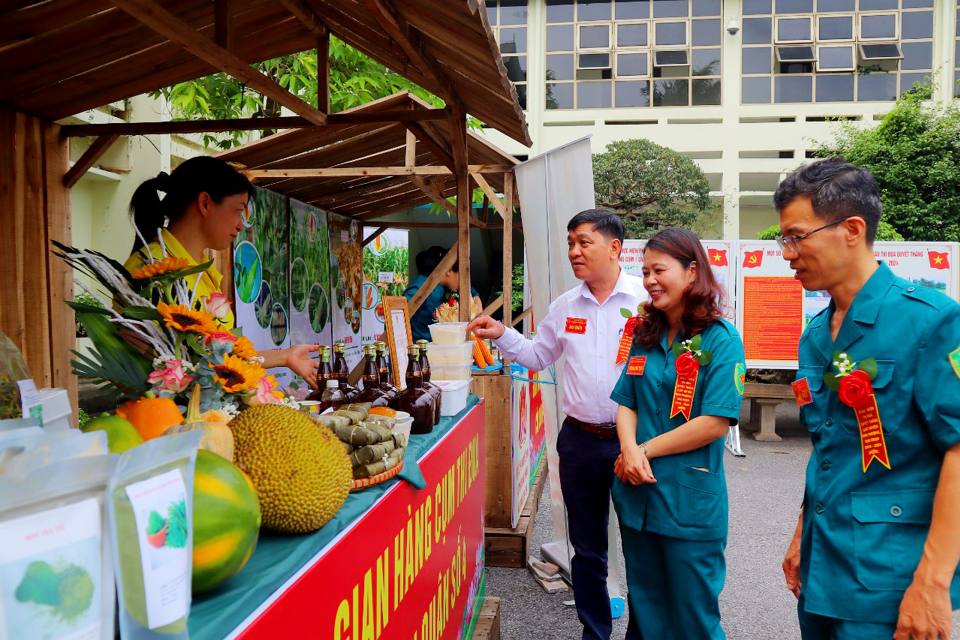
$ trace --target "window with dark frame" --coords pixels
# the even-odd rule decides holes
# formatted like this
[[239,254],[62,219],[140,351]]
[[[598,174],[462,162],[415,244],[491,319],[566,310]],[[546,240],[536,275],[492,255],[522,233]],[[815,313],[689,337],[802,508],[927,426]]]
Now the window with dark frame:
[[703,106],[720,104],[721,45],[723,32],[721,0],[546,0],[546,48],[545,55],[546,109],[618,108],[660,106]]
[[[741,0],[742,45],[741,50],[741,104],[757,104],[804,102],[891,101],[932,73],[934,0]],[[955,79],[960,80],[960,65],[958,61]],[[957,52],[960,56],[960,38],[958,34]],[[958,25],[960,29],[960,11],[958,7]]]
[[528,81],[527,72],[527,23],[528,15],[527,0],[486,0],[487,17],[500,51],[508,77],[515,86],[521,108],[526,110],[527,85]]

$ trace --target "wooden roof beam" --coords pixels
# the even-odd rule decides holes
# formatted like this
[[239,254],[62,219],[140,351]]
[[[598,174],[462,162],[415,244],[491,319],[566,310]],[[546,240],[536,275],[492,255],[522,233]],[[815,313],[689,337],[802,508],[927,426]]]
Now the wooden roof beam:
[[62,179],[66,188],[72,188],[81,177],[96,163],[115,141],[119,138],[119,134],[109,134],[98,137],[82,155],[79,159],[66,173]]
[[110,0],[110,2],[142,23],[212,66],[232,76],[316,125],[324,125],[327,121],[327,115],[284,89],[274,80],[254,69],[240,58],[217,44],[204,37],[153,0]]
[[455,101],[457,94],[451,82],[439,67],[425,51],[420,37],[399,13],[392,7],[388,7],[386,0],[363,0],[365,4],[378,24],[396,41],[408,58],[410,63],[415,66],[428,78],[434,82],[436,89],[432,92],[449,104]]
[[233,11],[232,0],[214,0],[214,13],[215,41],[217,45],[228,51],[232,52],[233,20]]
[[455,169],[453,158],[450,153],[439,140],[418,123],[413,121],[404,121],[404,126],[412,133],[416,136],[417,140],[430,150],[437,157],[438,161],[452,171]]
[[279,2],[299,20],[310,32],[319,37],[324,37],[329,35],[329,28],[311,8],[302,0],[279,0]]
[[388,228],[385,226],[381,226],[377,229],[366,238],[362,241],[361,246],[365,246],[367,245],[381,235]]
[[[65,137],[82,137],[114,133],[125,135],[179,134],[270,129],[287,129],[315,127],[315,123],[302,116],[278,116],[274,117],[180,121],[63,125],[61,135]],[[326,127],[345,127],[363,124],[372,124],[401,122],[415,124],[424,121],[444,120],[445,116],[442,109],[429,110],[393,110],[365,113],[340,113],[327,115]]]
[[[323,178],[369,176],[446,176],[454,174],[448,168],[439,166],[418,166],[414,167],[394,166],[373,167],[342,167],[303,169],[248,169],[241,171],[251,179],[310,178]],[[468,173],[491,173],[500,174],[511,168],[504,165],[468,165]]]

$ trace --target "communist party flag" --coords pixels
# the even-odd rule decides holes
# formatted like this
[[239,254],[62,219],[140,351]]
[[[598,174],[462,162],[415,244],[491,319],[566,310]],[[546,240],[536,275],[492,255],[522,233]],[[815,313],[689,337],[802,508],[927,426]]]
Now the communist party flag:
[[758,267],[762,264],[763,250],[750,251],[744,252],[744,257],[743,268],[753,268]]
[[934,269],[949,269],[948,258],[948,252],[937,252],[928,250],[928,256],[930,267]]
[[709,249],[708,252],[711,266],[728,266],[727,254],[726,250]]

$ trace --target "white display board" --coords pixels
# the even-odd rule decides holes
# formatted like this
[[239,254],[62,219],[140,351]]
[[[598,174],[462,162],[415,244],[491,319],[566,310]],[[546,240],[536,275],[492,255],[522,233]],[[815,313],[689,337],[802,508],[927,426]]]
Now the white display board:
[[[797,367],[797,351],[800,337],[810,320],[829,305],[830,297],[826,291],[804,291],[775,241],[745,241],[739,241],[739,282],[736,303],[737,327],[743,338],[748,368],[793,369]],[[877,242],[874,247],[875,258],[885,262],[895,274],[918,285],[936,289],[956,300],[960,294],[959,244],[945,242]]]
[[[700,241],[708,255],[708,259],[715,277],[724,293],[723,305],[726,318],[731,322],[736,323],[736,301],[737,271],[736,266],[737,242],[722,240],[705,240]],[[643,278],[642,272],[644,256],[643,251],[647,241],[640,239],[626,239],[623,244],[620,261],[621,266],[628,274]]]

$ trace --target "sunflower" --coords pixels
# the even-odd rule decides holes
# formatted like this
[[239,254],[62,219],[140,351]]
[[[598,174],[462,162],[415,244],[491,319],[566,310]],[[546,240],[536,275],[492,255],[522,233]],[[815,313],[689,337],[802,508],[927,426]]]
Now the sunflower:
[[246,360],[259,356],[257,352],[249,338],[241,336],[234,342],[232,352],[236,356]]
[[137,280],[141,280],[150,278],[167,273],[186,269],[190,267],[189,261],[185,259],[169,256],[158,262],[146,263],[139,268],[135,270],[130,274],[133,279]]
[[229,354],[225,356],[222,364],[213,366],[216,381],[220,382],[226,392],[233,393],[246,390],[256,386],[260,379],[267,374],[261,366],[249,363],[238,357]]
[[184,305],[171,305],[164,303],[159,303],[156,308],[165,321],[166,326],[181,331],[191,331],[206,335],[218,331],[216,323],[211,313],[201,310],[194,310]]

